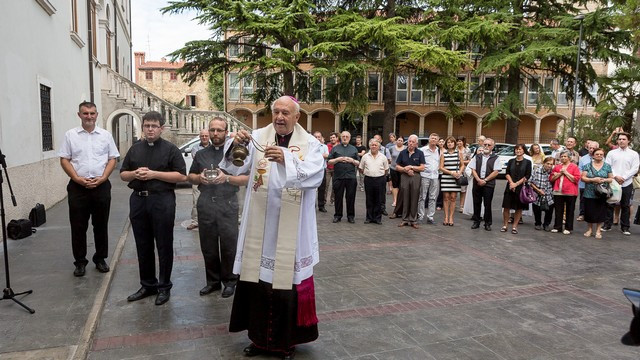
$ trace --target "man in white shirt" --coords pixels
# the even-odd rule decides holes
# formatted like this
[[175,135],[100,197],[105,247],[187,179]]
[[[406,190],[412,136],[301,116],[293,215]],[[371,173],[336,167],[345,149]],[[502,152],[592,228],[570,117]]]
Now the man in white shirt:
[[67,189],[68,193],[69,215],[75,269],[74,276],[80,277],[85,275],[85,269],[88,262],[86,258],[87,248],[87,233],[89,218],[92,221],[96,251],[92,259],[98,271],[104,273],[110,270],[105,260],[108,256],[108,225],[111,197],[111,185],[108,179],[116,164],[116,157],[120,156],[111,134],[96,125],[98,113],[94,102],[80,102],[78,115],[81,120],[81,126],[67,131],[59,152],[61,166],[70,179]]
[[427,217],[426,223],[433,224],[437,198],[439,193],[439,183],[438,172],[440,161],[440,151],[438,145],[439,135],[433,132],[429,137],[429,143],[420,149],[423,153],[425,158],[425,170],[420,172],[421,180],[421,185],[420,194],[418,202],[418,221],[423,223],[425,214],[425,202],[428,198]]
[[[630,231],[630,202],[633,195],[633,186],[632,184],[633,178],[637,173],[639,168],[640,162],[637,152],[629,148],[629,144],[631,140],[630,134],[623,132],[618,134],[617,142],[618,148],[610,151],[607,155],[605,161],[611,166],[614,179],[622,188],[622,196],[620,202],[621,211],[620,220],[621,231],[627,236],[631,235]],[[607,219],[602,229],[604,232],[610,230],[613,220],[613,214],[614,206],[608,205]]]

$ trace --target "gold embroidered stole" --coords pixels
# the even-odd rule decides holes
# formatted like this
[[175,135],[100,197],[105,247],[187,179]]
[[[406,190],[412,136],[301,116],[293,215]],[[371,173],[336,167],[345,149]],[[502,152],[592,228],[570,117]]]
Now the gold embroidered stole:
[[[269,195],[268,191],[271,162],[264,158],[264,152],[254,151],[252,167],[256,169],[253,173],[254,179],[252,188],[246,191],[252,191],[249,206],[248,217],[242,221],[248,221],[245,235],[240,280],[259,283],[260,267],[273,268],[273,277],[272,284],[274,289],[292,289],[298,231],[301,213],[302,190],[285,187],[280,193],[272,193],[271,196],[278,197],[280,208],[268,208]],[[272,265],[267,262],[271,260],[262,258],[262,251],[266,229],[277,224],[266,224],[267,212],[279,212],[277,225],[275,263]],[[300,125],[296,124],[287,149],[302,160],[308,151],[308,134]],[[271,124],[262,131],[260,138],[255,140],[263,147],[273,143],[276,136],[275,128]],[[270,232],[274,231],[270,228]]]

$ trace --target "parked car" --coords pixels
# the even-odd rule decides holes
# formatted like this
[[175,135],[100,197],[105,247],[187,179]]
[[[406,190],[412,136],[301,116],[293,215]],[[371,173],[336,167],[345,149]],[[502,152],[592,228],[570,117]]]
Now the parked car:
[[[506,170],[507,164],[509,160],[515,157],[515,145],[510,145],[502,148],[497,154],[502,162],[503,166],[499,174],[501,177],[506,175]],[[542,150],[546,157],[552,154],[552,150],[548,144],[540,144]],[[525,144],[527,151],[526,156],[529,160],[528,151],[532,144]]]
[[[515,146],[514,144],[502,143],[495,143],[494,150],[493,150],[496,154],[502,150],[503,149],[510,146]],[[470,149],[472,154],[475,153],[476,149],[478,148],[479,144],[475,143],[469,145],[469,149]]]
[[[192,146],[196,144],[200,141],[199,137],[196,137],[181,145],[178,147],[185,160],[187,175],[189,171],[190,170],[193,159],[191,152],[191,150]],[[177,184],[180,186],[190,186],[190,183],[186,182],[185,182]]]

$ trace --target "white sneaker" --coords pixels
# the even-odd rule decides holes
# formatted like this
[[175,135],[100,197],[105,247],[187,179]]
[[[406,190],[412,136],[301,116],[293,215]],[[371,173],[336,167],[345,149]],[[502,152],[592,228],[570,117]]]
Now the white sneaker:
[[554,233],[558,233],[558,230],[556,229],[552,229],[551,232]]
[[622,231],[623,235],[629,236],[631,235],[630,231],[626,230],[627,231]]
[[566,235],[568,235],[572,233],[568,230],[563,230],[563,234]]

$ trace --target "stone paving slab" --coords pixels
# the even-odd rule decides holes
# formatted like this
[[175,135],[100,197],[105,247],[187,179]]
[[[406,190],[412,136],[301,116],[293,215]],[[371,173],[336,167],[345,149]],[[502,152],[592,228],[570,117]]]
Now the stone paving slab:
[[[499,232],[500,222],[494,223],[494,231],[471,230],[469,216],[455,213],[455,226],[423,225],[419,230],[397,227],[398,220],[383,219],[383,225],[363,225],[364,193],[357,192],[356,223],[331,224],[332,212],[318,214],[321,259],[315,273],[320,339],[297,347],[297,359],[633,359],[640,359],[640,349],[622,346],[618,340],[628,327],[632,312],[620,288],[640,284],[639,226],[632,226],[633,237],[626,237],[615,231],[605,233],[603,241],[581,236],[585,225],[576,221],[574,234],[568,236],[533,230],[533,218],[526,217],[518,235]],[[232,299],[222,299],[219,292],[201,298],[198,293],[205,281],[197,231],[188,231],[181,225],[190,217],[191,189],[179,189],[175,233],[175,258],[171,301],[162,306],[154,306],[152,298],[129,304],[125,297],[139,288],[136,252],[131,232],[124,233],[124,245],[89,344],[88,359],[244,359],[241,349],[249,343],[245,333],[231,334],[227,331]],[[0,339],[0,359],[35,353],[46,354],[49,348],[51,358],[65,358],[81,340],[89,310],[99,291],[101,275],[90,271],[84,279],[73,279],[65,203],[48,210],[49,226],[56,229],[56,246],[44,246],[34,240],[45,231],[23,242],[11,242],[11,254],[23,274],[13,286],[17,290],[28,281],[36,292],[24,299],[38,311],[36,321],[10,304],[0,302],[0,319],[5,339]],[[128,212],[127,189],[119,185],[120,200],[112,205],[112,242],[120,235]],[[494,219],[499,220],[498,207],[502,197],[496,191]],[[436,225],[442,218],[442,212],[436,212]],[[29,333],[38,337],[20,338]],[[26,256],[36,256],[34,263]],[[15,325],[8,330],[3,324]]]

